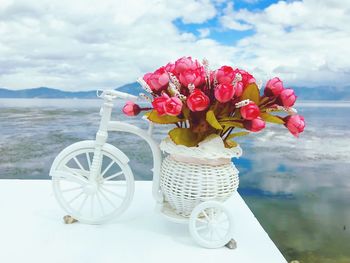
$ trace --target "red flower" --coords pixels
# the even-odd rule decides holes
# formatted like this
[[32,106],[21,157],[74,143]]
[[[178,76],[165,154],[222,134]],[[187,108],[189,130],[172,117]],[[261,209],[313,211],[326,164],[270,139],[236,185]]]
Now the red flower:
[[186,70],[191,69],[193,70],[199,67],[200,66],[197,60],[193,61],[191,57],[183,57],[179,59],[175,62],[175,71],[178,75],[179,74]]
[[284,118],[285,124],[284,124],[292,134],[296,137],[300,136],[299,135],[299,133],[303,132],[305,127],[305,121],[303,116],[297,115],[292,115]]
[[235,93],[235,91],[234,87],[230,84],[219,84],[215,89],[214,93],[215,97],[219,102],[224,103],[230,101],[233,97]]
[[158,69],[153,73],[149,73],[145,74],[143,78],[144,80],[149,86],[153,91],[157,91],[167,86],[169,82],[169,76],[165,67],[162,67]]
[[278,77],[276,77],[274,78],[269,80],[266,84],[265,90],[264,91],[264,95],[268,97],[278,96],[284,90],[283,83]]
[[194,112],[198,111],[202,111],[206,109],[209,105],[210,101],[208,97],[202,91],[198,89],[195,89],[190,95],[187,99],[187,104],[190,110]]
[[172,98],[167,99],[164,105],[164,110],[167,115],[176,116],[180,114],[182,109],[182,102],[179,98],[175,97],[170,97]]
[[234,87],[235,87],[235,93],[236,97],[240,97],[243,93],[243,88],[244,90],[243,83],[241,82],[237,82]]
[[171,73],[175,74],[175,64],[173,63],[169,63],[164,67],[166,71]]
[[196,87],[198,87],[204,83],[205,81],[205,72],[203,67],[199,67],[195,69],[188,69],[181,72],[179,76],[179,79],[182,85],[186,87],[190,84],[192,84]]
[[242,78],[242,81],[244,88],[248,86],[249,84],[254,83],[256,82],[255,78],[252,75],[245,71],[240,69],[235,69],[234,72],[237,73],[241,74]]
[[182,109],[182,102],[179,98],[175,97],[170,97],[165,93],[163,93],[162,96],[158,97],[155,98],[152,103],[153,108],[155,109],[160,116],[167,114],[167,115],[176,116],[180,114]]
[[292,89],[284,89],[280,94],[276,101],[278,105],[284,106],[287,107],[292,107],[294,104],[297,98],[298,97],[294,94],[294,90]]
[[138,115],[141,111],[141,109],[138,105],[131,101],[128,101],[125,105],[122,110],[124,114],[128,115],[129,116],[134,116]]
[[252,120],[258,118],[260,115],[260,110],[258,106],[253,102],[250,102],[250,103],[242,107],[241,107],[240,111],[243,118],[247,120]]
[[164,106],[166,102],[169,98],[169,96],[167,94],[163,93],[162,96],[158,97],[155,98],[152,103],[153,108],[157,111],[157,113],[161,116],[165,114],[165,111]]
[[248,130],[253,132],[257,132],[265,128],[265,121],[258,117],[258,118],[251,120],[245,120],[243,123],[244,127]]
[[227,66],[222,66],[221,68],[217,70],[216,75],[216,80],[221,84],[226,84],[231,85],[235,77],[236,73],[232,68],[233,67]]

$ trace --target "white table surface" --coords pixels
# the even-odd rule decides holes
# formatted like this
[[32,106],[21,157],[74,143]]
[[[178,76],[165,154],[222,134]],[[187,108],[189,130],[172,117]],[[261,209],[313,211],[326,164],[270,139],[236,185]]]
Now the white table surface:
[[0,263],[7,263],[81,263],[100,263],[119,262],[124,263],[131,262],[135,263],[160,262],[168,263],[173,262],[194,262],[273,263],[287,262],[252,213],[238,193],[234,194],[226,203],[233,213],[235,224],[235,239],[238,245],[238,249],[230,250],[226,248],[214,249],[206,249],[198,246],[192,239],[188,230],[188,226],[167,221],[162,215],[156,212],[154,201],[151,194],[151,182],[136,181],[136,191],[131,207],[119,219],[112,223],[96,226],[77,223],[70,225],[63,224],[62,218],[65,214],[55,201],[51,188],[51,181],[41,180],[0,180]]

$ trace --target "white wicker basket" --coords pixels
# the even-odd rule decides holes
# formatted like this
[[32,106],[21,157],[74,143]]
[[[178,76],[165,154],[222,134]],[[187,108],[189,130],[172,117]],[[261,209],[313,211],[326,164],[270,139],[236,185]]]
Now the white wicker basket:
[[200,147],[188,147],[174,144],[169,138],[163,140],[160,146],[163,152],[170,154],[163,160],[160,185],[166,200],[175,211],[177,213],[188,218],[195,206],[202,202],[210,200],[214,200],[223,202],[228,199],[237,188],[239,183],[238,172],[231,160],[232,157],[239,157],[242,152],[240,146],[233,149],[224,148],[221,138],[211,138],[198,146]]

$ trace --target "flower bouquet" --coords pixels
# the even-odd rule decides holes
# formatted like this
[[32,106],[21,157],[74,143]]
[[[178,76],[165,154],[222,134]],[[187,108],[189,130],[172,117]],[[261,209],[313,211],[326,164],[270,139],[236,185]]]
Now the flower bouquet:
[[152,73],[148,73],[138,80],[147,94],[139,94],[151,103],[153,107],[143,108],[132,102],[127,102],[123,109],[124,113],[130,116],[136,115],[143,111],[149,120],[158,124],[172,124],[176,126],[168,132],[169,137],[162,141],[161,149],[170,155],[163,160],[161,182],[161,186],[167,200],[178,213],[187,216],[198,202],[209,199],[226,200],[238,186],[238,172],[231,161],[231,157],[237,157],[241,156],[241,150],[236,141],[237,137],[262,131],[266,127],[266,123],[271,123],[283,125],[296,137],[304,130],[305,123],[303,117],[296,114],[296,110],[292,108],[297,98],[292,89],[284,87],[282,81],[276,77],[267,82],[262,93],[254,77],[249,73],[241,69],[234,69],[229,66],[223,66],[216,70],[210,70],[207,59],[200,62],[189,57],[183,57],[158,69]]

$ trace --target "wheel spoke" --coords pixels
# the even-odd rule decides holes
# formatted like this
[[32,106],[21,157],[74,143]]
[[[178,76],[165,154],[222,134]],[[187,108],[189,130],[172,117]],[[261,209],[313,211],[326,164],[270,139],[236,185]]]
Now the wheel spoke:
[[90,214],[92,218],[94,215],[94,195],[92,195],[90,201],[90,209],[91,207]]
[[210,210],[210,216],[209,216],[212,221],[214,218],[214,208],[213,208],[211,209]]
[[78,186],[76,187],[70,188],[62,190],[61,192],[64,193],[74,191],[80,189],[82,189],[82,186]]
[[101,191],[100,192],[101,194],[104,199],[108,202],[109,202],[109,203],[112,207],[116,209],[117,208],[113,202]]
[[210,229],[210,239],[213,240],[213,231],[214,233],[213,229]]
[[86,171],[79,161],[79,160],[75,157],[73,158],[75,162],[81,170]]
[[83,195],[84,192],[82,190],[79,194],[74,197],[69,201],[68,200],[68,204],[70,204],[76,200],[82,195]]
[[220,239],[222,239],[222,235],[218,233],[220,232],[216,230],[218,229],[214,229],[214,231],[213,229],[214,233],[216,236],[217,237]]
[[111,168],[114,163],[114,160],[112,160],[102,173],[101,176],[102,178],[104,176],[107,171]]
[[76,169],[71,168],[66,165],[62,169],[66,171],[62,173],[62,175],[61,176],[60,171],[54,172],[60,175],[57,175],[67,180],[77,183],[81,185],[84,185],[88,183],[87,178],[83,175],[80,174],[76,171],[81,171]]
[[101,211],[104,216],[105,213],[103,204],[99,195],[99,192],[97,192],[96,196],[99,204],[100,206]]
[[78,210],[79,213],[81,213],[81,211],[83,208],[89,196],[89,195],[86,194],[84,199],[83,200],[83,201],[80,206]]
[[105,191],[113,195],[122,199],[124,199],[124,196],[118,194],[108,189],[101,185],[100,187]]
[[207,225],[203,225],[195,228],[198,230],[196,231],[206,229],[207,227]]
[[89,171],[91,168],[91,160],[88,152],[84,153],[86,154],[86,157],[88,165]]
[[121,171],[105,178],[104,179],[103,181],[105,182],[117,177],[123,174],[123,171]]
[[208,221],[210,221],[210,219],[208,215],[205,211],[204,209],[202,212],[205,217],[207,220]]

